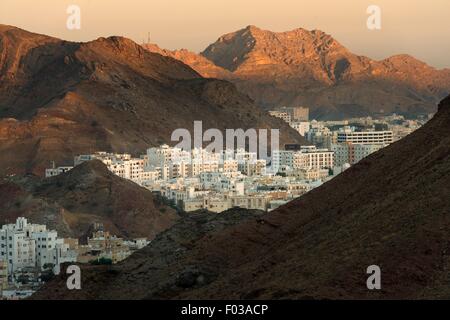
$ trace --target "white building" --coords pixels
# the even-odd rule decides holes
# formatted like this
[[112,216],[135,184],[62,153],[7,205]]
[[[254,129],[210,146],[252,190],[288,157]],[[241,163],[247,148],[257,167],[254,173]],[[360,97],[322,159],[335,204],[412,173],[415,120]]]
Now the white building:
[[393,131],[360,131],[362,132],[353,131],[349,129],[345,129],[337,133],[337,142],[340,143],[366,144],[382,144],[386,145],[393,142]]
[[299,122],[292,122],[290,123],[291,127],[295,129],[300,135],[305,136],[310,129],[310,122],[308,121],[303,121]]
[[327,149],[318,149],[314,146],[302,146],[300,151],[294,153],[293,158],[293,169],[318,169],[333,168],[334,164],[334,152]]
[[76,254],[69,252],[69,247],[64,245],[64,239],[58,239],[56,231],[48,230],[45,225],[31,224],[24,218],[18,218],[15,224],[11,224],[3,225],[0,231],[0,260],[6,260],[8,264],[8,272],[13,273],[20,269],[38,267],[43,270],[45,266],[53,265],[55,273],[59,273],[59,264],[63,262],[76,262]]
[[45,176],[46,178],[56,176],[63,173],[70,171],[72,168],[73,170],[73,166],[59,166],[61,167],[56,167],[50,168],[45,170]]
[[293,168],[293,163],[294,153],[293,151],[283,150],[274,150],[272,156],[272,167],[275,172],[279,172],[285,169],[289,170]]
[[288,123],[292,122],[291,121],[291,116],[289,112],[273,110],[268,113],[272,116],[279,118]]
[[38,225],[32,225],[28,226],[26,218],[18,218],[15,224],[3,225],[0,231],[0,258],[7,261],[9,273],[13,273],[19,269],[30,267],[35,267],[36,263],[36,245],[35,240],[30,236],[34,232],[38,232],[44,230],[46,226]]
[[360,161],[364,158],[377,151],[383,148],[388,145],[382,144],[362,144],[342,143],[337,144],[333,144],[332,149],[335,155],[335,166],[343,166],[344,164],[348,164],[352,165]]

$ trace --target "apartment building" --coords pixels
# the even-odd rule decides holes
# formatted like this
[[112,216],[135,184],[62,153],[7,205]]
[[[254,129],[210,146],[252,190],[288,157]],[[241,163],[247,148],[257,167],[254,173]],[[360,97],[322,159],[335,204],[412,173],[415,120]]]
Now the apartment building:
[[283,119],[286,123],[309,121],[309,108],[301,107],[281,107],[276,110],[269,111],[269,114],[276,117]]
[[99,252],[97,258],[102,258],[111,259],[112,263],[114,264],[123,260],[132,254],[129,248],[125,243],[123,239],[109,233],[108,231],[98,230],[92,233],[92,237],[88,237],[88,246],[91,250],[91,252]]
[[300,135],[305,136],[310,129],[311,125],[310,126],[310,122],[306,121],[303,121],[299,122],[292,122],[291,121],[290,126],[297,131]]
[[2,294],[3,290],[7,289],[8,285],[8,263],[6,259],[1,259],[0,257],[0,297],[2,297]]
[[39,267],[41,270],[50,265],[54,268],[54,273],[59,273],[59,264],[65,262],[76,261],[76,256],[68,245],[65,245],[64,240],[57,237],[57,232],[52,230],[47,230],[46,225],[29,224],[27,219],[21,217],[17,219],[15,224],[11,224],[3,225],[0,231],[0,260],[7,261],[9,273],[13,273],[20,269]]
[[359,132],[350,130],[351,129],[347,129],[337,133],[337,143],[342,143],[365,144],[380,144],[385,145],[389,144],[393,142],[393,131],[363,131]]
[[272,116],[279,118],[288,123],[292,122],[291,121],[291,116],[289,112],[284,111],[272,110],[274,111],[269,111],[269,114]]
[[221,165],[222,171],[228,173],[237,172],[238,170],[238,161],[233,159],[226,159],[228,160],[223,160]]
[[334,164],[334,152],[327,149],[318,149],[314,146],[303,146],[300,151],[293,154],[293,162],[292,169],[318,169],[333,168]]
[[371,154],[387,146],[386,144],[364,144],[342,143],[337,144],[332,144],[332,151],[334,151],[334,161],[336,166],[343,166],[344,164],[348,164],[352,165],[360,161]]
[[280,108],[280,111],[286,112],[290,115],[291,119],[291,121],[295,122],[296,121],[309,121],[309,108],[303,107],[284,107]]
[[53,167],[45,170],[45,176],[46,178],[56,176],[63,173],[70,171],[72,168],[73,170],[73,166],[61,166],[59,167]]
[[260,176],[266,174],[266,160],[260,159],[259,160],[251,161],[247,162],[242,165],[242,173],[248,176]]
[[233,195],[229,196],[215,195],[210,195],[200,198],[188,199],[183,202],[183,211],[189,212],[203,209],[212,212],[219,213],[227,210],[234,207],[239,207],[249,209],[261,210],[265,210],[268,208],[268,204],[270,200],[268,196],[262,195]]
[[293,167],[293,161],[294,153],[293,151],[283,150],[274,150],[272,154],[272,167],[275,172],[279,172],[285,168],[292,169]]

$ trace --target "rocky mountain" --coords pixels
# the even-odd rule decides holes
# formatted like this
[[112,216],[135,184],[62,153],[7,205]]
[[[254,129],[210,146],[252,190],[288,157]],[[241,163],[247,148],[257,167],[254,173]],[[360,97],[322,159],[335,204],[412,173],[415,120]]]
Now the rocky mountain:
[[221,67],[216,65],[205,57],[199,54],[193,52],[186,49],[174,50],[173,51],[161,48],[156,44],[150,43],[141,45],[151,52],[157,53],[166,56],[179,60],[191,67],[205,78],[232,79],[233,79],[233,73]]
[[[71,293],[69,298],[82,299],[118,299],[117,291],[123,289],[123,297],[133,297],[134,299],[161,298],[165,296],[164,292],[172,287],[189,287],[196,283],[208,283],[214,275],[205,273],[203,267],[189,266],[179,275],[172,277],[173,266],[178,265],[180,259],[189,253],[193,245],[199,242],[205,242],[213,235],[248,220],[256,219],[264,213],[259,211],[234,208],[218,214],[205,211],[201,211],[186,213],[180,213],[181,217],[173,227],[160,234],[152,241],[152,245],[136,252],[124,263],[109,267],[83,265],[82,274],[84,284],[97,282],[102,283],[102,289],[96,285],[83,285],[83,290]],[[66,289],[62,285],[64,281],[63,277],[59,277],[42,290],[38,291],[32,298],[37,299],[61,299],[68,298]],[[153,283],[149,288],[148,283]]]
[[93,223],[103,223],[104,227],[113,234],[125,237],[144,237],[153,238],[157,234],[173,225],[179,217],[175,210],[165,205],[147,189],[143,188],[132,182],[112,174],[100,160],[95,160],[84,163],[61,175],[44,179],[32,175],[4,178],[0,183],[0,225],[8,222],[13,223],[17,217],[28,217],[31,222],[46,224],[49,228],[57,230],[59,235],[80,238],[85,238]]
[[273,118],[255,106],[249,97],[238,92],[235,86],[225,81],[204,78],[188,66],[177,60],[150,52],[130,40],[120,37],[101,38],[87,43],[74,43],[32,33],[9,26],[0,25],[0,175],[28,172],[39,174],[54,161],[59,165],[71,164],[76,154],[100,151],[128,152],[134,154],[142,154],[148,147],[170,142],[171,134],[177,127],[192,130],[194,120],[203,120],[203,130],[210,128],[226,129],[279,128],[281,133],[281,143],[296,142],[304,143],[303,138],[279,119]]
[[410,117],[435,112],[437,103],[450,92],[450,69],[438,70],[408,55],[398,55],[379,61],[354,54],[329,35],[319,30],[310,31],[300,28],[285,32],[273,32],[260,29],[254,26],[249,26],[243,29],[222,36],[199,55],[182,51],[171,52],[163,49],[162,54],[168,55],[187,63],[202,75],[216,77],[233,81],[241,91],[247,93],[263,108],[272,108],[282,106],[309,106],[314,118],[327,119],[339,119],[347,117],[372,115],[376,116],[396,112]]
[[[416,132],[368,157],[324,185],[272,212],[242,222],[220,231],[207,233],[200,238],[185,242],[180,253],[169,266],[155,264],[154,259],[164,259],[155,250],[163,245],[169,251],[178,248],[158,238],[151,245],[121,264],[108,268],[90,269],[84,273],[86,287],[75,293],[65,290],[63,277],[45,287],[35,297],[42,298],[119,298],[259,299],[380,299],[450,298],[448,271],[450,267],[450,187],[448,180],[450,171],[450,96],[440,104],[438,113],[430,122]],[[381,290],[369,291],[366,286],[367,266],[378,265],[381,270]],[[184,233],[175,229],[170,229],[160,237],[171,235]],[[106,280],[96,284],[91,280],[99,277]]]

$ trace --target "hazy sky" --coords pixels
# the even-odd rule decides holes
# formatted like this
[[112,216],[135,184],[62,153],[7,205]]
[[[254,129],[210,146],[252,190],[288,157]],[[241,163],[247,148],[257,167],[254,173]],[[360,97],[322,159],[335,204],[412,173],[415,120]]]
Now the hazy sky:
[[[307,0],[68,0],[0,0],[0,23],[17,26],[31,31],[50,35],[69,40],[83,41],[95,39],[101,36],[120,35],[128,37],[140,43],[146,38],[149,31],[153,42],[167,49],[186,48],[197,52],[201,51],[223,34],[237,30],[251,24],[261,28],[276,31],[285,31],[300,27],[308,29],[319,29],[330,34],[353,52],[377,59],[382,59],[393,54],[408,53],[438,68],[450,66],[450,0]],[[67,14],[65,9],[72,4],[77,4],[81,9],[81,30],[70,31],[66,27]],[[381,9],[382,29],[378,31],[367,30],[366,21],[369,15],[365,12],[369,5],[378,5]]]

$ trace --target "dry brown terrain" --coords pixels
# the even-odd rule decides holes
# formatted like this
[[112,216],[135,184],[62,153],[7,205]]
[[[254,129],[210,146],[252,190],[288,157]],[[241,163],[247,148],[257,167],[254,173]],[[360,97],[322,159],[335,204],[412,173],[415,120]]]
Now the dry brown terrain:
[[[183,227],[184,220],[180,220],[176,227],[163,232],[153,243],[117,266],[83,269],[83,289],[76,292],[66,290],[64,276],[48,284],[33,297],[37,299],[59,298],[104,299],[187,298],[210,299],[285,299],[391,299],[450,298],[450,183],[450,96],[440,104],[439,111],[431,121],[414,133],[365,159],[331,181],[284,206],[274,211],[220,230],[212,229],[195,237],[189,237],[190,233],[199,234],[190,222]],[[381,291],[369,291],[366,286],[366,267],[374,264],[381,267],[382,287]]]
[[157,234],[171,226],[179,217],[173,209],[165,205],[148,190],[132,182],[112,174],[102,162],[96,160],[81,164],[68,172],[51,178],[43,179],[30,175],[22,177],[18,176],[0,180],[0,225],[9,222],[14,222],[17,217],[28,217],[32,223],[39,223],[46,224],[49,228],[57,230],[60,236],[85,238],[94,222],[103,223],[105,229],[116,235],[126,237],[145,237],[152,238]]
[[45,168],[55,161],[57,165],[72,165],[74,155],[99,151],[127,152],[136,155],[144,153],[147,147],[170,142],[172,130],[180,128],[192,129],[194,120],[203,120],[203,130],[210,128],[226,129],[279,128],[281,132],[281,143],[294,142],[304,142],[302,137],[281,120],[271,117],[253,104],[253,100],[238,92],[233,84],[221,80],[205,79],[188,66],[177,60],[150,52],[128,39],[120,37],[101,38],[87,43],[74,43],[32,33],[13,27],[0,25],[0,175],[18,173],[31,172],[42,175]]
[[410,117],[435,112],[437,103],[450,92],[450,69],[438,70],[406,54],[401,54],[379,61],[354,54],[329,35],[319,30],[310,31],[300,28],[285,32],[273,32],[260,29],[254,25],[222,36],[199,55],[185,50],[172,51],[162,50],[154,45],[149,45],[145,48],[183,61],[205,77],[215,77],[233,81],[241,91],[253,98],[260,107],[269,108],[284,106],[310,106],[313,118],[330,119],[340,119],[348,117],[369,115],[376,116],[396,112]]

